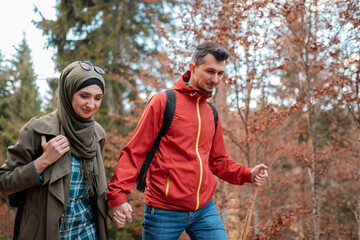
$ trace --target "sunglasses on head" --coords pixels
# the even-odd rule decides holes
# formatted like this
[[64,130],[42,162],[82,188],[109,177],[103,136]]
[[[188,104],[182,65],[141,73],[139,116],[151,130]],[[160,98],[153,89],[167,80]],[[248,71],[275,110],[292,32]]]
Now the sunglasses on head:
[[86,70],[87,71],[91,71],[92,68],[94,68],[95,72],[96,72],[101,75],[104,75],[105,73],[105,69],[99,66],[91,64],[91,63],[84,61],[80,61],[78,62],[82,69]]

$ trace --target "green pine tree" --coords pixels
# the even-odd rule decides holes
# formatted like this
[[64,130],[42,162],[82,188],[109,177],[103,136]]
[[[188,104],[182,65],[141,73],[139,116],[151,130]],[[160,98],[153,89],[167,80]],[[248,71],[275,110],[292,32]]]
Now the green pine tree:
[[16,53],[10,61],[7,67],[1,69],[0,84],[2,88],[0,99],[0,141],[1,155],[0,159],[5,159],[5,149],[10,145],[14,144],[17,140],[19,131],[22,125],[29,121],[31,117],[41,115],[41,102],[36,84],[36,78],[31,57],[31,51],[26,41],[25,36],[18,48],[16,48]]
[[55,59],[58,70],[60,71],[71,62],[78,60],[88,60],[107,69],[105,77],[106,85],[105,95],[100,112],[94,117],[107,129],[116,129],[125,135],[129,130],[118,117],[108,117],[112,115],[122,116],[130,113],[138,98],[137,94],[138,80],[137,75],[139,75],[144,64],[144,59],[148,59],[148,53],[155,52],[160,39],[152,22],[150,15],[164,23],[170,23],[169,13],[171,1],[154,1],[158,3],[149,3],[145,0],[101,0],[97,1],[89,0],[76,1],[70,0],[62,0],[57,3],[57,18],[53,20],[48,20],[44,18],[35,24],[48,36],[48,45],[53,47],[57,50]]
[[[2,103],[5,98],[11,95],[9,89],[9,84],[8,79],[6,75],[7,74],[6,67],[7,69],[6,63],[3,56],[0,51],[0,106],[2,106]],[[1,108],[0,110],[0,115],[1,113]]]
[[5,114],[5,110],[8,104],[8,100],[11,95],[10,90],[10,83],[8,79],[8,74],[6,60],[5,62],[4,57],[0,52],[0,152],[1,150],[0,159],[0,164],[4,161],[6,145],[7,144],[4,138],[5,132],[5,128],[8,121],[4,116]]

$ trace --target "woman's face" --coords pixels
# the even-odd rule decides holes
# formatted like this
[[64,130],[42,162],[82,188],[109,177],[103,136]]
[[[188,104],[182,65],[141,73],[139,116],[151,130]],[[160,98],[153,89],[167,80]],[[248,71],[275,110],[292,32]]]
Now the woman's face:
[[86,119],[90,117],[96,113],[100,107],[103,95],[102,91],[100,87],[96,85],[91,85],[81,89],[74,94],[72,98],[72,106],[74,110],[77,115],[84,119]]

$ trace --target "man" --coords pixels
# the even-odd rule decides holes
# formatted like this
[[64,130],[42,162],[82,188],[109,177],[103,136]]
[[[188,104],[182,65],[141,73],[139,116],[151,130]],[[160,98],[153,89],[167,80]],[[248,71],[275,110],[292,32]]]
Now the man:
[[[226,232],[216,207],[212,200],[216,185],[214,175],[230,183],[241,185],[248,182],[253,182],[261,187],[268,176],[267,171],[263,174],[258,174],[261,168],[268,169],[264,164],[257,165],[253,168],[249,168],[232,160],[226,153],[221,126],[219,119],[215,128],[213,111],[207,101],[224,76],[226,61],[230,54],[219,44],[212,42],[205,42],[197,47],[193,55],[192,61],[189,65],[189,69],[174,85],[172,89],[176,91],[176,106],[174,118],[166,135],[161,140],[157,152],[152,161],[147,174],[147,187],[145,191],[145,207],[143,223],[143,239],[178,239],[184,229],[191,239],[226,239]],[[132,208],[127,202],[126,196],[135,185],[137,176],[148,152],[151,148],[156,137],[162,125],[162,120],[166,102],[166,93],[160,93],[153,96],[146,107],[138,125],[129,142],[121,152],[116,170],[109,184],[109,189],[107,193],[110,217],[114,220],[118,228],[123,227],[127,221],[131,221]]]

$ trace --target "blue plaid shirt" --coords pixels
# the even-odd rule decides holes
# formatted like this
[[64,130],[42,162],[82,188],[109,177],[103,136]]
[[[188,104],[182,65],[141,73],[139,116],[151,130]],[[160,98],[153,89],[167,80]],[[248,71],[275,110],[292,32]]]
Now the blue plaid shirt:
[[90,207],[90,199],[89,190],[84,181],[83,176],[80,171],[80,162],[75,157],[71,156],[71,175],[69,197],[69,201],[66,210],[61,217],[60,236],[62,240],[97,240],[96,227],[93,217],[93,213]]

